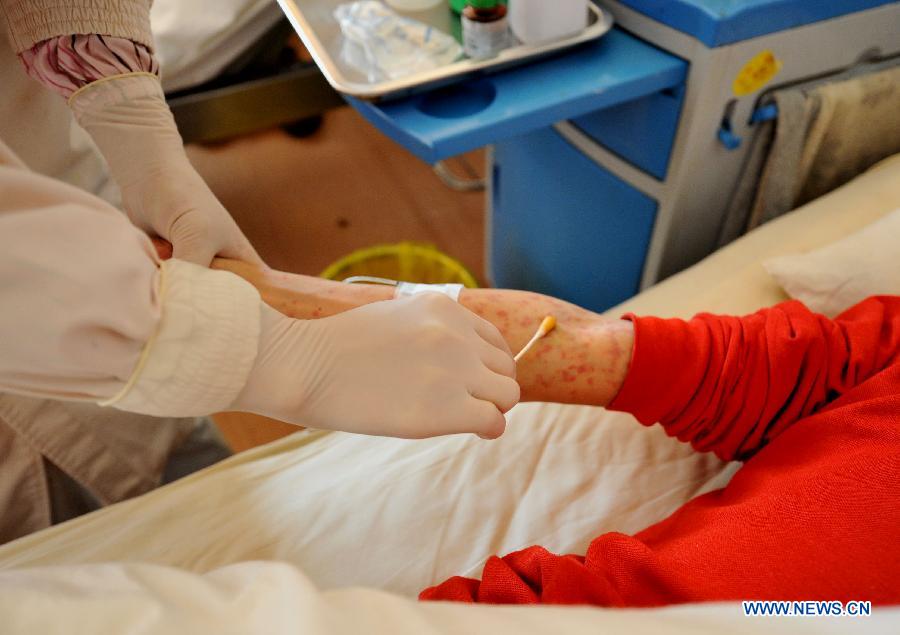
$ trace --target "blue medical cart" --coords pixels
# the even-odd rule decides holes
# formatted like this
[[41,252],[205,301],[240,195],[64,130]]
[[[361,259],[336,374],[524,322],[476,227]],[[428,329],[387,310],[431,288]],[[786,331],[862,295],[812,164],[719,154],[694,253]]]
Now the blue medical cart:
[[371,123],[419,157],[432,163],[481,146],[491,146],[488,254],[489,277],[496,286],[527,289],[555,295],[594,310],[608,309],[649,285],[696,262],[715,249],[724,211],[740,174],[755,127],[751,119],[764,91],[839,72],[855,65],[900,55],[900,2],[893,0],[602,0],[598,2],[615,16],[617,27],[601,40],[531,65],[473,78],[461,84],[381,104],[349,100]]

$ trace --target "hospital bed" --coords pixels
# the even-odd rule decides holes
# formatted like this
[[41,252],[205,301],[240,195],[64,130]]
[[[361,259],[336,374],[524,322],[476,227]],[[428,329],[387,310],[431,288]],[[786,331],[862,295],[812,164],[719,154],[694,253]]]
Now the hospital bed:
[[[548,404],[521,404],[510,413],[508,433],[492,444],[468,436],[412,441],[307,431],[242,454],[161,489],[0,547],[0,569],[113,561],[150,562],[202,573],[245,560],[281,560],[298,566],[334,602],[346,587],[369,586],[407,597],[454,574],[477,576],[486,558],[539,543],[556,552],[583,553],[592,538],[605,531],[635,532],[667,516],[690,498],[725,485],[740,465],[724,463],[667,437],[659,427],[642,428],[628,415],[595,408]],[[900,154],[830,194],[739,239],[693,267],[661,283],[611,311],[687,317],[699,311],[747,313],[786,298],[760,264],[773,256],[802,252],[834,242],[900,207]],[[787,621],[744,619],[738,606],[695,606],[638,612],[591,609],[593,632],[616,628],[636,633],[657,632],[666,627],[681,632],[843,632],[849,622],[822,618]],[[896,632],[900,609],[877,608],[875,619],[853,622],[853,632]],[[367,596],[367,610],[393,613],[394,595]],[[159,597],[159,610],[175,610],[176,599]],[[309,623],[307,632],[329,632],[325,626]],[[278,615],[273,613],[271,632],[277,632]],[[417,633],[415,623],[403,630]]]

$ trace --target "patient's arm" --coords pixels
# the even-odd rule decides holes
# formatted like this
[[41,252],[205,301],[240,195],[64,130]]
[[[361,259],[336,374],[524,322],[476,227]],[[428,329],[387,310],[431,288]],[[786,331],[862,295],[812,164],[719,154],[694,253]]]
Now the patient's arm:
[[[603,406],[609,403],[621,387],[629,365],[634,333],[629,322],[609,319],[560,300],[533,293],[503,290],[463,290],[460,303],[494,324],[502,333],[513,352],[518,351],[532,336],[546,315],[557,317],[557,328],[519,362],[518,377],[524,401],[545,401]],[[367,303],[391,299],[394,288],[376,285],[349,285],[317,278],[268,270],[237,261],[217,260],[213,267],[236,273],[256,286],[267,304],[289,316],[301,319],[326,317]]]
[[[518,375],[524,400],[600,405],[630,413],[647,426],[659,422],[667,432],[701,451],[712,451],[727,460],[748,458],[803,418],[818,411],[896,359],[900,345],[900,299],[872,298],[833,321],[813,313],[797,302],[790,302],[743,317],[698,315],[689,321],[643,317],[630,322],[611,320],[559,300],[527,292],[492,290],[465,290],[459,301],[498,327],[514,351],[528,340],[545,315],[555,315],[559,326],[520,362]],[[216,266],[236,272],[257,286],[268,303],[290,315],[305,318],[325,316],[372,301],[390,299],[393,288],[351,285],[264,270],[237,262],[221,261]]]
[[[691,321],[635,318],[635,323],[608,319],[559,300],[527,292],[496,290],[463,290],[460,302],[498,327],[514,352],[523,346],[546,315],[555,315],[559,326],[519,362],[518,373],[523,400],[599,405],[628,412],[649,426],[659,421],[667,432],[703,451],[713,451],[726,460],[749,457],[802,418],[821,408],[883,366],[900,344],[900,308],[896,299],[876,301],[867,310],[877,315],[878,320],[850,319],[851,311],[835,321],[815,315],[796,301],[743,317],[696,315]],[[259,288],[267,304],[297,318],[321,317],[393,296],[393,288],[370,285],[350,285],[267,270],[232,261],[219,261],[215,266],[238,273]]]

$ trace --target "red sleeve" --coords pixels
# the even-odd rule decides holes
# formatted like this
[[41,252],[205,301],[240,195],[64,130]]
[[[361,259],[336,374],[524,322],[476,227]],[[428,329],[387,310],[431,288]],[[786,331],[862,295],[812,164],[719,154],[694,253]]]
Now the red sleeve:
[[668,434],[693,445],[698,451],[712,451],[725,460],[748,458],[795,422],[819,410],[888,365],[900,349],[900,297],[883,297],[866,300],[833,320],[811,312],[798,302],[788,302],[741,318],[701,314],[690,320],[629,317],[635,325],[635,344],[631,366],[623,387],[608,408],[634,414],[645,426],[660,422]]
[[694,498],[666,519],[632,536],[609,532],[594,539],[584,556],[556,555],[538,546],[487,561],[481,581],[456,577],[423,592],[420,599],[497,603],[594,604],[604,606],[652,606],[684,602],[743,600],[869,600],[876,604],[900,604],[900,566],[900,347],[900,298],[870,298],[833,321],[814,315],[797,303],[788,303],[741,319],[701,315],[690,321],[635,319],[637,337],[630,374],[614,405],[637,415],[645,424],[661,420],[669,433],[725,457],[754,454],[723,489]]

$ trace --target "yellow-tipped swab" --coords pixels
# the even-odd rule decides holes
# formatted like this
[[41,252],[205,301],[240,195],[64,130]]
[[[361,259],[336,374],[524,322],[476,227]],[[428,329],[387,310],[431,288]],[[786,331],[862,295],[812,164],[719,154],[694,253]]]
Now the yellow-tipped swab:
[[545,317],[537,331],[528,343],[524,347],[514,358],[516,362],[520,361],[536,343],[555,329],[557,323],[554,315]]

